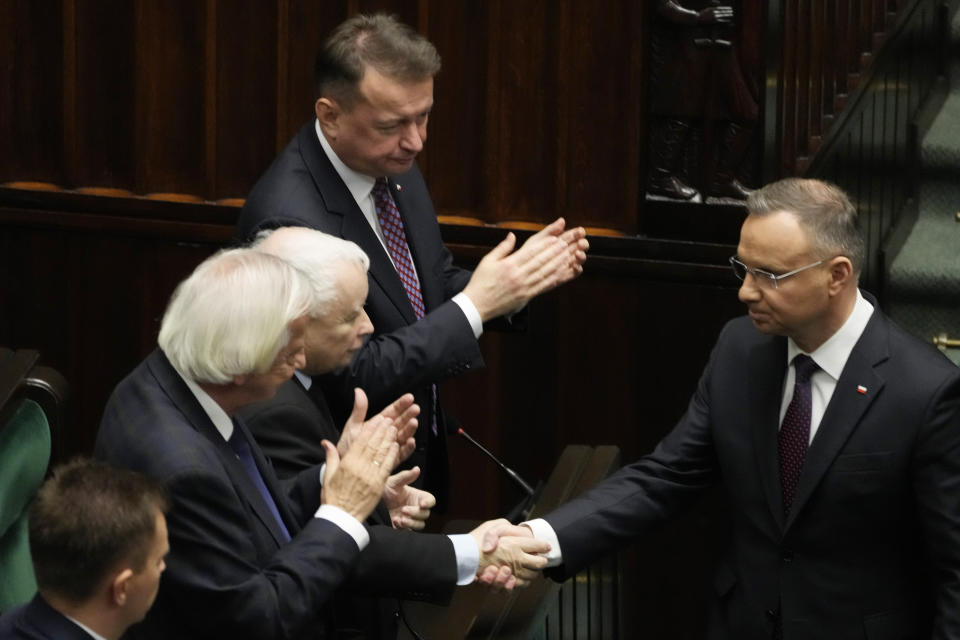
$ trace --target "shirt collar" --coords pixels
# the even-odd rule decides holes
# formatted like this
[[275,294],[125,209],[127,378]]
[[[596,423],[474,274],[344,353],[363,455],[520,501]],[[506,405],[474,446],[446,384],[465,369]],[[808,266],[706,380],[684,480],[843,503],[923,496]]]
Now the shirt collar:
[[73,618],[64,614],[66,618],[79,627],[89,635],[96,640],[106,640],[105,638],[84,624]]
[[306,390],[310,390],[312,383],[312,377],[304,373],[300,370],[295,370],[294,374]]
[[355,201],[359,202],[368,197],[376,182],[375,178],[366,175],[353,170],[344,163],[336,154],[325,137],[317,119],[315,123],[315,128],[320,144],[337,173],[343,181],[353,197]]
[[231,419],[219,404],[196,383],[178,371],[178,373],[198,401],[202,408],[223,438],[228,441],[232,435],[234,427]]
[[[831,376],[834,380],[838,380],[847,361],[852,351],[863,332],[875,308],[862,296],[858,288],[854,308],[840,329],[812,353],[808,354],[822,370]],[[796,344],[791,337],[787,340],[787,362],[790,363],[797,354],[804,353]]]

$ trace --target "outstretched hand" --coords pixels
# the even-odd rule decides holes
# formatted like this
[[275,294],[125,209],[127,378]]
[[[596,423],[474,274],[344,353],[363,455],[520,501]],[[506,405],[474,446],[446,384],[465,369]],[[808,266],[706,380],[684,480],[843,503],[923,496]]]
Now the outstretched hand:
[[481,551],[481,555],[477,573],[477,581],[487,585],[495,590],[526,586],[547,565],[547,559],[539,554],[547,553],[551,546],[546,542],[534,539],[531,531],[526,527],[511,525],[505,518],[484,523],[471,532]]
[[409,486],[420,475],[420,467],[415,467],[394,474],[387,479],[383,495],[383,499],[389,510],[392,524],[395,529],[403,529],[420,530],[424,528],[426,521],[430,515],[430,510],[436,503],[435,497],[429,492]]
[[581,273],[589,245],[583,227],[566,230],[564,218],[559,218],[528,239],[520,248],[515,251],[516,237],[512,232],[481,260],[463,291],[474,305],[484,322],[522,307],[534,297],[572,279]]

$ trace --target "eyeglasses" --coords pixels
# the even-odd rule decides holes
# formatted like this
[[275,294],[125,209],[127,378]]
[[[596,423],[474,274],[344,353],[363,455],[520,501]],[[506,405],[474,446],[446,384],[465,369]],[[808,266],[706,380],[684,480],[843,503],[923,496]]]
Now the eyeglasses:
[[777,290],[779,281],[822,264],[825,260],[820,260],[783,274],[777,275],[761,269],[749,268],[734,255],[729,258],[729,262],[736,277],[741,281],[745,279],[748,273],[753,276],[758,286],[766,286]]

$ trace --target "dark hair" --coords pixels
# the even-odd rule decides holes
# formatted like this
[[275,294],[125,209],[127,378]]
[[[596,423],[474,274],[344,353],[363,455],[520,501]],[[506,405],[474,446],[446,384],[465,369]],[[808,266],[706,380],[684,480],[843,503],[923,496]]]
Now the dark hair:
[[845,256],[851,261],[854,273],[859,275],[864,262],[865,246],[858,227],[856,210],[845,193],[834,184],[812,179],[786,178],[765,186],[751,194],[747,200],[747,208],[750,214],[761,216],[783,211],[795,215],[800,224],[808,233],[813,250],[823,259],[837,255]]
[[76,604],[87,601],[110,571],[123,562],[136,571],[143,568],[156,532],[156,515],[168,511],[168,500],[162,487],[144,476],[131,471],[116,469],[88,459],[76,459],[57,468],[36,494],[29,512],[29,539],[36,579],[41,592],[49,592]]
[[351,109],[359,97],[359,84],[367,67],[372,67],[389,78],[404,83],[417,82],[435,76],[441,68],[440,57],[435,48],[427,39],[393,16],[381,13],[372,15],[358,14],[339,25],[326,39],[316,57],[314,71],[316,97],[332,97],[346,109]]

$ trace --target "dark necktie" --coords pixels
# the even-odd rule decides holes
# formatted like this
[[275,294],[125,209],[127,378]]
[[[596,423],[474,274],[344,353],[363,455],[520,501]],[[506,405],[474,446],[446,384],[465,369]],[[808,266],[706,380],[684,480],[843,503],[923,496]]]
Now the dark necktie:
[[290,535],[279,513],[276,503],[268,490],[256,465],[253,457],[249,442],[239,427],[234,423],[234,430],[228,442],[240,461],[251,480],[257,488],[262,497],[275,519],[284,537],[285,542],[290,541]]
[[800,473],[808,446],[812,411],[811,376],[820,367],[808,356],[799,353],[793,360],[795,372],[795,384],[792,398],[783,419],[779,433],[778,444],[783,508],[785,516],[790,514]]
[[[386,179],[377,179],[372,191],[378,220],[385,239],[388,250],[417,319],[423,318],[425,314],[425,307],[422,294],[410,254],[402,219],[388,187]],[[438,435],[437,422],[437,390],[435,385],[431,385],[432,417],[431,425],[434,435]]]

